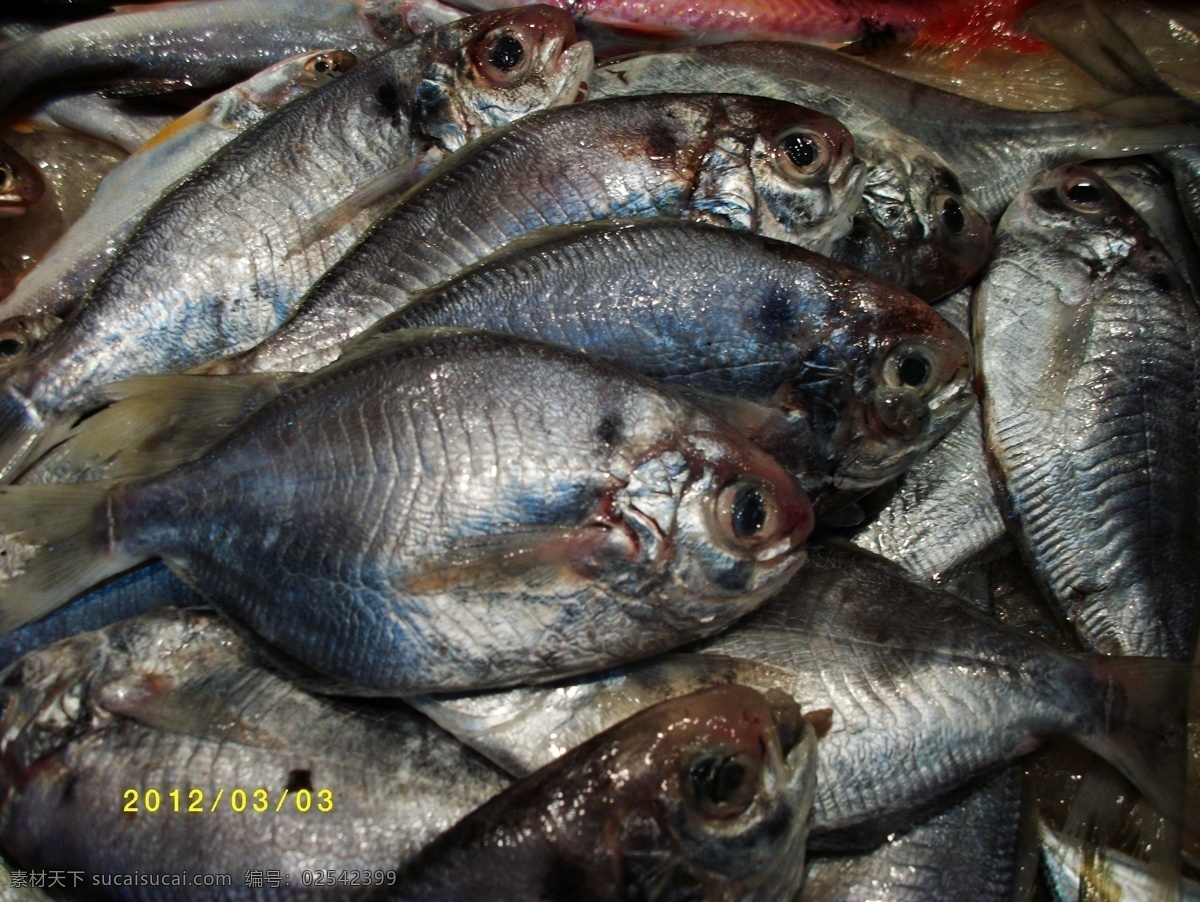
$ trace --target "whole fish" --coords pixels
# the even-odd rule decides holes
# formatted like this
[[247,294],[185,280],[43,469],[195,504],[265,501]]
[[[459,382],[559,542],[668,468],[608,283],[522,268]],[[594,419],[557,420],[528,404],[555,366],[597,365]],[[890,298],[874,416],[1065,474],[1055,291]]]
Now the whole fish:
[[259,122],[291,100],[309,93],[358,65],[355,57],[343,50],[323,50],[282,61],[201,104],[174,123],[103,178],[90,207],[56,243],[36,267],[0,305],[0,316],[65,317],[88,293],[97,278],[119,252],[144,217],[170,189],[187,178],[212,155],[246,129]]
[[1066,734],[1113,763],[1159,806],[1177,816],[1182,802],[1182,727],[1192,668],[1169,661],[1065,655],[969,606],[957,597],[912,581],[899,566],[856,550],[813,547],[802,575],[762,608],[699,647],[703,655],[669,654],[639,665],[548,686],[481,695],[412,699],[424,713],[519,777],[645,705],[715,683],[735,682],[764,690],[776,687],[796,697],[806,712],[827,711],[810,832],[809,851],[862,853],[953,801],[969,782],[1021,757],[1051,734]]
[[427,847],[386,894],[398,899],[641,899],[778,900],[791,898],[803,880],[804,842],[818,752],[815,733],[792,700],[778,691],[765,696],[739,685],[703,690],[653,706],[604,732],[494,798]]
[[1112,653],[1192,659],[1200,594],[1200,560],[1189,537],[1196,527],[1200,492],[1198,365],[1200,311],[1185,282],[1142,222],[1092,170],[1068,165],[1036,176],[1001,220],[997,254],[975,297],[974,326],[982,377],[985,439],[998,467],[1020,543],[1043,586],[1088,647]]
[[52,333],[29,358],[9,371],[0,400],[0,478],[10,478],[60,436],[74,418],[97,405],[99,390],[107,383],[143,373],[180,371],[257,344],[286,319],[305,290],[370,224],[366,215],[336,231],[305,242],[308,220],[385,175],[391,185],[402,185],[475,136],[542,106],[573,101],[591,60],[590,45],[575,42],[570,18],[554,9],[535,7],[460,20],[375,58],[241,133],[155,206],[97,282],[79,313]]
[[[1005,527],[990,474],[983,439],[981,416],[977,400],[971,395],[969,409],[936,446],[901,475],[885,505],[866,524],[852,533],[852,544],[901,564],[911,575],[943,585],[1004,545]],[[970,331],[969,310],[970,289],[962,290],[935,308],[950,324],[966,333]]]
[[346,888],[331,880],[323,886],[303,886],[302,871],[397,871],[427,843],[512,782],[504,774],[402,703],[361,708],[304,692],[282,676],[247,641],[212,613],[164,609],[97,631],[82,634],[30,654],[5,672],[0,748],[0,841],[26,868],[85,870],[89,894],[126,897],[127,889],[94,889],[102,875],[233,875],[233,888],[139,886],[136,898],[253,898],[242,876],[249,870],[277,870],[291,878],[279,898],[345,898]]
[[375,4],[372,12],[364,11],[364,4],[347,0],[219,0],[161,5],[145,9],[133,8],[108,16],[60,26],[4,48],[0,61],[0,111],[31,94],[88,85],[106,85],[127,94],[154,93],[190,88],[220,88],[244,80],[277,60],[322,49],[340,47],[365,59],[409,38],[408,30],[392,31],[402,2]]
[[[1190,106],[1163,98],[1129,98],[1096,110],[1084,109],[1051,113],[1003,109],[895,76],[846,54],[797,43],[771,42],[731,43],[671,52],[671,68],[686,69],[686,58],[710,64],[754,58],[756,67],[786,80],[792,89],[789,99],[843,119],[847,106],[858,106],[927,145],[939,154],[988,220],[998,219],[1012,198],[1035,172],[1063,163],[1151,152],[1200,143],[1200,131]],[[653,54],[604,66],[595,80],[598,85],[607,70],[633,81],[643,67],[661,66]],[[688,78],[683,70],[676,77]]]
[[892,838],[867,854],[817,857],[809,860],[803,891],[798,898],[807,902],[838,899],[847,902],[937,902],[949,899],[969,899],[978,902],[1009,902],[1014,898],[1021,814],[1021,770],[1018,765],[990,778],[959,802]]
[[0,140],[0,219],[21,215],[42,196],[45,190],[45,184],[37,168],[26,161],[15,149]]
[[[834,119],[787,103],[733,95],[686,94],[621,98],[545,111],[487,137],[458,155],[414,189],[312,289],[291,321],[257,349],[209,368],[209,372],[310,371],[335,359],[350,340],[385,316],[410,304],[414,292],[437,284],[539,228],[616,217],[670,217],[695,219],[754,231],[820,251],[846,231],[862,174],[850,135]],[[488,202],[480,203],[480,185],[488,186]]]
[[376,327],[372,332],[449,325],[485,328],[570,347],[668,383],[748,400],[778,410],[783,419],[746,432],[787,466],[816,503],[821,494],[861,491],[894,477],[947,431],[970,397],[971,368],[968,341],[917,298],[883,282],[795,246],[745,232],[692,223],[652,220],[641,223],[574,229],[553,240],[502,257],[442,284]]
[[959,183],[958,179],[938,154],[893,126],[853,94],[835,96],[813,90],[808,82],[788,71],[789,58],[776,59],[770,43],[744,42],[727,45],[645,55],[598,67],[589,83],[590,98],[684,90],[730,91],[791,101],[803,96],[813,98],[815,108],[839,119],[854,136],[856,151],[866,167],[861,204],[854,215],[852,230],[829,248],[829,255],[896,284],[931,300],[962,286],[985,265],[991,249],[991,228]]
[[[811,505],[778,464],[729,427],[652,382],[567,351],[488,332],[417,330],[390,335],[310,377],[279,377],[280,393],[198,460],[157,476],[131,481],[7,487],[0,502],[0,533],[8,537],[0,596],[5,630],[39,616],[103,578],[158,556],[210,601],[307,666],[368,692],[398,694],[545,679],[631,660],[720,629],[762,602],[800,566],[813,520]],[[190,382],[209,392],[213,377],[175,377],[182,392]],[[226,380],[235,399],[247,380]]]

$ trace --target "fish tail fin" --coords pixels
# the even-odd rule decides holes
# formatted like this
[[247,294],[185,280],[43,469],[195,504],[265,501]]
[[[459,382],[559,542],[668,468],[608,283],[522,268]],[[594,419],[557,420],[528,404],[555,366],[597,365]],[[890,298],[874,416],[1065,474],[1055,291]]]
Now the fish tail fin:
[[0,483],[11,483],[34,461],[65,436],[70,424],[60,419],[45,418],[30,401],[11,385],[0,390]]
[[1136,786],[1164,817],[1191,828],[1200,825],[1199,784],[1194,773],[1185,773],[1188,757],[1188,733],[1197,720],[1194,706],[1200,668],[1190,664],[1154,658],[1091,656],[1093,673],[1104,688],[1098,729],[1081,739],[1084,745],[1103,757]]
[[178,375],[137,377],[106,387],[106,394],[114,403],[77,425],[57,452],[55,464],[76,472],[100,472],[108,479],[141,476],[170,469],[197,457],[258,408],[280,393],[292,376],[288,374],[255,374],[235,376]]
[[80,484],[0,487],[0,632],[8,632],[55,609],[95,583],[135,565],[149,556],[124,550],[117,540],[111,502],[113,482],[97,482]]

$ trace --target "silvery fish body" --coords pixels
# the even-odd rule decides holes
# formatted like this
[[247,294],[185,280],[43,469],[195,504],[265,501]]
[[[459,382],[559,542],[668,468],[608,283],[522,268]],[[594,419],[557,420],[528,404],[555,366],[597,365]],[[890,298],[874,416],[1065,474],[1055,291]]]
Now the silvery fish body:
[[[725,424],[654,383],[567,351],[488,332],[413,330],[388,336],[312,376],[282,380],[283,390],[200,458],[157,476],[118,482],[5,487],[0,530],[10,538],[1,593],[9,628],[52,609],[102,578],[159,556],[205,598],[302,663],[368,693],[402,694],[444,688],[481,688],[584,671],[642,657],[717,630],[761,603],[801,565],[814,514],[808,501],[778,464]],[[189,383],[209,391],[213,377],[174,377],[168,409]]]
[[1084,843],[1056,831],[1043,821],[1038,821],[1038,832],[1040,836],[1042,869],[1053,898],[1059,902],[1075,902],[1082,899],[1098,898],[1111,902],[1141,902],[1145,900],[1173,898],[1181,902],[1200,902],[1200,882],[1185,878],[1177,886],[1177,895],[1166,895],[1176,888],[1164,885],[1161,875],[1155,873],[1146,862],[1110,848],[1089,848],[1085,851]]
[[1172,768],[1180,763],[1179,733],[1190,670],[1170,662],[1066,656],[972,608],[956,597],[911,581],[897,565],[852,549],[812,548],[803,574],[763,607],[722,634],[688,648],[703,654],[671,654],[640,665],[550,686],[473,696],[424,698],[413,701],[440,724],[509,771],[523,775],[647,703],[716,683],[737,682],[764,690],[775,687],[795,697],[807,712],[828,712],[820,746],[817,789],[810,828],[810,850],[864,852],[952,800],[963,786],[1034,749],[1048,734],[1066,734],[1105,756],[1162,804],[1179,806]]
[[1018,853],[1022,772],[1018,765],[982,782],[967,797],[865,854],[810,858],[804,887],[798,898],[804,902],[839,900],[846,902],[936,902],[953,899],[980,902],[1010,902],[1015,888]]
[[778,691],[764,695],[740,685],[698,691],[648,708],[552,762],[479,809],[430,846],[386,893],[389,898],[438,900],[627,899],[787,900],[793,898],[803,879],[804,843],[814,779],[818,740],[793,700]]
[[362,13],[361,4],[344,0],[222,0],[218,2],[182,3],[151,9],[126,8],[123,13],[67,24],[5,47],[0,64],[0,109],[6,109],[18,99],[31,93],[90,84],[115,84],[126,93],[147,93],[185,88],[216,88],[244,80],[277,60],[321,49],[340,47],[365,58],[384,52],[393,36],[380,33]]
[[92,284],[117,254],[148,211],[168,192],[232,139],[288,102],[325,84],[355,66],[358,60],[346,51],[324,50],[280,62],[210,99],[170,125],[153,142],[132,155],[103,179],[89,208],[58,241],[38,265],[0,304],[0,317],[50,315],[62,319],[87,295]]
[[96,283],[80,312],[53,332],[30,357],[8,372],[0,405],[0,472],[9,479],[64,431],[73,419],[99,405],[103,386],[139,374],[183,371],[209,360],[254,346],[282,323],[311,284],[369,226],[370,216],[362,214],[331,233],[309,235],[308,221],[385,176],[393,187],[415,180],[440,159],[481,133],[536,109],[573,100],[591,61],[590,45],[576,43],[570,18],[556,10],[535,7],[460,20],[380,55],[241,133],[157,204]]
[[[847,54],[795,43],[756,42],[721,44],[686,51],[698,59],[719,60],[751,53],[761,69],[789,79],[793,91],[789,99],[842,118],[841,110],[852,104],[867,108],[863,115],[873,114],[929,146],[944,159],[988,219],[994,221],[1034,172],[1060,163],[1159,151],[1165,148],[1196,144],[1199,139],[1193,113],[1188,125],[1171,125],[1167,120],[1180,114],[1179,105],[1171,101],[1161,104],[1154,98],[1136,98],[1106,113],[1085,109],[1051,113],[1011,110],[982,103],[893,75]],[[616,69],[640,65],[641,57],[618,63]]]
[[832,118],[788,103],[733,95],[671,94],[580,104],[531,116],[474,144],[416,187],[314,287],[292,320],[259,347],[214,369],[218,372],[312,370],[335,359],[351,338],[412,301],[413,292],[437,284],[540,228],[618,217],[666,217],[695,219],[745,229],[819,250],[846,230],[862,173],[850,134]]
[[[364,709],[304,692],[270,668],[254,648],[214,614],[164,609],[97,631],[82,634],[31,654],[6,671],[0,745],[0,841],[28,869],[85,871],[89,898],[261,898],[264,890],[247,887],[245,872],[276,870],[290,877],[289,885],[271,898],[345,898],[345,885],[305,886],[302,871],[397,871],[427,843],[512,782],[503,773],[400,702]],[[231,875],[233,884],[221,889],[199,885],[94,888],[100,875],[181,875]],[[234,792],[246,795],[240,812]]]
[[[984,448],[979,406],[972,395],[970,408],[937,445],[902,474],[888,502],[867,524],[853,533],[852,543],[900,564],[914,576],[943,584],[1004,544],[1005,527],[996,498]],[[969,289],[964,289],[934,308],[957,328],[969,333]]]
[[1090,169],[1063,167],[1035,177],[1002,219],[998,253],[976,295],[975,332],[982,378],[985,438],[1001,472],[1019,539],[1040,581],[1086,645],[1108,653],[1192,659],[1200,590],[1200,561],[1193,541],[1200,498],[1200,398],[1197,391],[1200,311],[1185,283],[1137,217]]
[[826,252],[836,259],[893,282],[927,299],[935,299],[961,286],[983,267],[991,250],[991,228],[943,159],[932,149],[894,127],[854,94],[822,91],[791,71],[787,52],[775,53],[771,43],[749,42],[646,55],[615,61],[597,68],[589,84],[589,98],[698,89],[737,92],[805,103],[840,120],[855,137],[856,149],[867,170],[862,189],[862,201],[854,215],[852,229]]
[[[481,327],[570,347],[668,383],[747,400],[777,411],[783,425],[773,420],[751,435],[791,471],[814,500],[850,486],[857,492],[890,479],[921,454],[947,430],[970,395],[971,364],[967,340],[914,295],[798,247],[745,232],[692,223],[665,220],[574,229],[543,243],[498,258],[419,296],[413,304],[379,324],[372,332],[446,325]],[[915,430],[907,419],[889,416],[891,405],[911,407]]]

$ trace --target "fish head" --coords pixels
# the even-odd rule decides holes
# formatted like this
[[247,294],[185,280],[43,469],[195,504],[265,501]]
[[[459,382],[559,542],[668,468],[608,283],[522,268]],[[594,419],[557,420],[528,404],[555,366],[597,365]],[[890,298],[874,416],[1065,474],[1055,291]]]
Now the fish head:
[[748,145],[754,222],[751,227],[760,234],[796,244],[825,254],[835,241],[849,231],[852,212],[857,203],[865,173],[864,165],[856,156],[854,139],[841,123],[827,115],[785,102],[757,97],[737,97],[725,101],[726,115],[733,127],[742,132]]
[[710,687],[657,705],[611,730],[611,746],[620,757],[619,767],[609,766],[609,773],[619,774],[612,786],[613,811],[605,832],[615,868],[632,898],[665,898],[685,889],[713,899],[788,898],[802,881],[807,824],[815,779],[816,737],[793,700],[777,689],[765,696],[741,685]]
[[1141,219],[1095,171],[1080,165],[1066,165],[1037,174],[1006,212],[1000,223],[1001,230],[1018,241],[1036,246],[1052,243],[1059,251],[1059,259],[1075,259],[1086,282],[1104,274],[1131,256],[1137,248],[1153,243]]
[[435,56],[414,94],[414,124],[419,120],[422,129],[451,153],[483,134],[537,110],[570,103],[576,100],[594,62],[591,43],[577,40],[571,15],[549,6],[539,5],[472,16],[449,25],[439,31],[443,47]]
[[855,214],[850,233],[838,242],[832,257],[894,283],[927,300],[935,300],[967,284],[987,263],[993,248],[992,230],[987,220],[948,166],[922,145],[906,140],[897,148],[878,142],[872,147],[868,173],[865,180],[862,205]]
[[779,588],[804,560],[803,546],[813,527],[814,517],[810,502],[785,469],[726,424],[698,413],[679,441],[653,446],[635,463],[620,489],[612,495],[612,506],[638,553],[637,567],[643,578],[669,592],[689,619],[716,629],[755,606]]
[[45,190],[45,183],[37,168],[6,144],[0,141],[0,219],[20,215],[41,198]]
[[[895,478],[944,436],[972,404],[973,355],[967,338],[920,299],[879,280],[871,280],[876,295],[894,294],[889,305],[878,297],[873,312],[849,319],[829,336],[827,343],[801,365],[777,400],[790,417],[801,421],[797,433],[816,446],[815,475],[836,492],[861,493]],[[770,450],[784,437],[764,443]]]
[[26,359],[34,347],[61,323],[61,319],[50,314],[40,315],[19,315],[0,320],[0,367],[16,364]]

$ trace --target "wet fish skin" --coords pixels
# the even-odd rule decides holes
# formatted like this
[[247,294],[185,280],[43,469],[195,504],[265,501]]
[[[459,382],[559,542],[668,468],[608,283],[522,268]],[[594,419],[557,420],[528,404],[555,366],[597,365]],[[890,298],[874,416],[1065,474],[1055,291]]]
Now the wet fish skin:
[[[304,664],[366,692],[397,694],[544,679],[640,657],[721,628],[760,603],[799,567],[813,518],[810,504],[782,469],[741,435],[653,383],[564,350],[485,332],[413,331],[383,337],[360,354],[295,383],[199,460],[159,476],[128,482],[6,488],[3,533],[19,538],[6,557],[5,624],[10,628],[56,606],[101,578],[159,556],[207,599]],[[103,521],[118,524],[121,542],[89,541]],[[53,572],[49,591],[25,591]],[[64,532],[62,541],[36,535],[47,527]],[[23,498],[32,521],[14,523]],[[82,513],[47,520],[46,511]],[[212,377],[189,377],[207,388]]]
[[[1194,118],[1183,125],[1173,125],[1187,107],[1157,98],[1137,98],[1095,110],[1083,109],[1052,113],[1009,110],[978,102],[884,72],[849,55],[807,45],[782,42],[730,43],[687,50],[698,59],[718,61],[753,53],[759,67],[787,78],[794,87],[790,100],[830,113],[845,122],[849,117],[846,107],[862,104],[866,114],[878,116],[929,147],[943,159],[990,222],[998,219],[1011,199],[1035,172],[1064,163],[1150,152],[1199,143]],[[595,80],[598,89],[605,69],[601,67]]]
[[6,142],[0,142],[0,218],[19,216],[40,199],[45,190],[45,183],[36,167],[24,158]]
[[[26,462],[58,438],[74,418],[98,405],[105,384],[139,374],[183,371],[211,359],[252,347],[283,322],[312,282],[368,227],[369,217],[361,216],[341,230],[306,243],[306,221],[384,174],[401,185],[480,132],[547,104],[571,102],[590,63],[590,46],[576,43],[569,16],[545,7],[530,8],[458,21],[373,59],[242,133],[158,204],[96,284],[80,313],[54,332],[5,384],[0,404],[0,476],[11,480]],[[497,41],[511,39],[522,44],[521,54],[503,71],[490,63]]]
[[805,829],[817,752],[815,734],[791,699],[778,692],[763,696],[745,687],[731,686],[701,691],[648,708],[553,762],[491,801],[428,847],[388,894],[401,899],[697,898],[766,900],[790,898],[802,881]]
[[0,63],[0,109],[7,109],[20,98],[39,92],[88,84],[110,85],[126,93],[152,93],[188,88],[218,88],[244,80],[277,60],[320,49],[341,47],[365,59],[376,55],[409,35],[381,35],[363,14],[361,4],[339,0],[219,0],[215,2],[180,4],[148,10],[139,9],[58,27],[6,48]]
[[[279,898],[345,897],[345,887],[302,887],[298,878],[302,869],[396,870],[434,837],[512,782],[510,778],[400,703],[363,708],[306,693],[278,673],[240,635],[212,613],[168,608],[62,641],[25,657],[5,673],[0,806],[0,841],[26,868],[73,868],[96,874],[231,874],[237,879],[249,869],[277,869],[293,878]],[[242,788],[253,806],[255,789],[268,789],[271,807],[290,788],[289,798],[268,816],[230,808],[233,789]],[[310,811],[300,812],[293,801],[302,788],[313,793]],[[153,815],[144,799],[151,788],[160,793],[164,808]],[[138,790],[139,816],[123,813],[130,789]],[[196,790],[203,794],[203,814],[186,816]],[[333,807],[318,811],[322,789],[331,790]],[[172,812],[171,790],[179,789],[181,811]],[[182,891],[175,887],[157,890],[161,899]],[[152,898],[155,888],[139,888],[139,897]],[[212,888],[186,890],[211,898]]]
[[991,249],[990,226],[943,159],[929,147],[902,132],[851,95],[819,91],[789,71],[789,55],[770,56],[773,43],[741,42],[715,47],[645,55],[597,67],[589,84],[589,98],[599,98],[673,90],[733,91],[795,102],[801,96],[811,100],[814,108],[836,117],[854,135],[856,150],[866,167],[862,204],[854,214],[852,229],[829,250],[830,255],[932,300],[960,287],[984,266]]
[[[633,666],[540,687],[477,695],[424,697],[410,700],[438,723],[512,773],[522,775],[645,705],[707,685],[734,682],[764,690],[777,688],[795,697],[806,711],[830,711],[830,727],[821,740],[816,794],[810,825],[809,852],[861,854],[949,802],[962,787],[1031,751],[1048,735],[1065,734],[1107,757],[1162,805],[1178,808],[1181,788],[1172,785],[1190,669],[1172,662],[1064,655],[942,591],[912,581],[898,565],[853,549],[813,546],[802,574],[770,601],[723,633],[675,653]],[[1123,725],[1111,718],[1121,710]]]
[[43,317],[49,315],[62,319],[85,298],[94,283],[125,245],[148,211],[177,184],[189,177],[197,168],[229,141],[291,100],[315,90],[357,65],[357,58],[345,51],[324,50],[282,61],[195,107],[105,177],[98,188],[92,204],[16,289],[0,303],[0,316]]
[[[681,217],[747,229],[819,250],[848,227],[850,210],[862,174],[850,135],[832,118],[786,103],[732,95],[682,94],[592,102],[538,113],[473,145],[417,186],[313,288],[291,321],[253,351],[206,368],[207,372],[311,371],[335,359],[351,339],[387,315],[410,304],[414,292],[437,284],[540,228],[615,217]],[[815,155],[800,172],[783,147],[794,137]],[[481,185],[487,185],[487,203],[480,203]]]
[[1190,660],[1195,636],[1198,561],[1190,539],[1197,522],[1197,343],[1200,339],[1200,313],[1185,283],[1138,218],[1095,173],[1082,167],[1064,167],[1036,176],[1002,219],[997,255],[976,295],[975,332],[982,374],[985,438],[1001,474],[1019,541],[1040,582],[1086,646],[1112,654],[1138,654]]
[[[850,535],[852,544],[898,563],[917,578],[944,584],[1004,545],[1006,533],[987,462],[978,402],[972,397],[971,408],[936,446],[899,476],[893,493],[871,520]],[[934,308],[952,325],[965,333],[970,333],[969,304],[971,289],[964,289]]]
[[[922,395],[954,406],[970,394],[971,365],[968,342],[916,297],[801,248],[745,232],[670,220],[578,227],[542,244],[504,255],[420,295],[413,304],[381,322],[369,334],[443,325],[482,327],[570,347],[668,383],[739,398],[779,410],[787,426],[771,421],[768,434],[749,433],[788,467],[814,502],[844,484],[849,462],[889,458],[881,476],[871,472],[870,463],[859,464],[853,479],[865,484],[892,478],[892,452],[911,458],[923,452],[941,433],[892,431],[878,417],[860,415],[880,393],[890,396],[896,385],[888,374],[914,358],[930,365]],[[812,404],[805,384],[821,384],[819,399]],[[859,428],[844,428],[842,417],[852,417]],[[959,394],[942,390],[944,384],[957,385]],[[924,419],[931,426],[941,421],[932,414]]]

